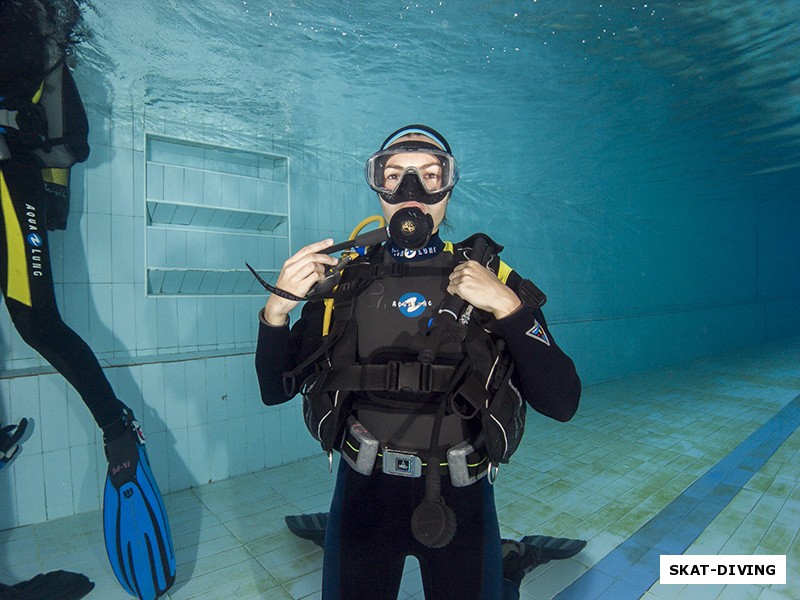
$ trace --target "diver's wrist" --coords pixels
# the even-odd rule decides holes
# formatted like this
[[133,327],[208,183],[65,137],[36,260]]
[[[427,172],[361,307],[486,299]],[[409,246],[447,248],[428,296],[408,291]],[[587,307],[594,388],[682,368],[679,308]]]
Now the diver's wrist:
[[521,301],[515,294],[513,298],[503,299],[502,303],[499,307],[495,308],[492,312],[495,318],[499,320],[509,316],[519,310],[522,305]]
[[288,321],[288,314],[279,312],[270,311],[269,303],[261,310],[261,321],[265,323],[266,325],[276,327],[281,327],[286,325]]

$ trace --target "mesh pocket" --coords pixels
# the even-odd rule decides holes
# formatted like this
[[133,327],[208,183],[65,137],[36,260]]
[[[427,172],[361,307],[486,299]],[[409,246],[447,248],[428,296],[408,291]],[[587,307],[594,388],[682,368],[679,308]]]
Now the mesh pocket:
[[520,444],[524,431],[526,407],[519,391],[510,383],[510,374],[498,390],[483,415],[483,429],[486,440],[486,448],[490,461],[495,464],[507,463]]
[[349,412],[342,410],[342,400],[347,398],[348,394],[337,391],[333,392],[320,392],[316,393],[312,391],[303,395],[303,414],[305,423],[312,436],[320,443],[323,450],[328,452],[337,447],[337,443],[343,429],[343,423]]

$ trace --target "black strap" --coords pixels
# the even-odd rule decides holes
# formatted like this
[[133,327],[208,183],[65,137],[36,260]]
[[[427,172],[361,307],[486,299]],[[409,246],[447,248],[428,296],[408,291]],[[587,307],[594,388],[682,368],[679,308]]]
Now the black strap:
[[347,280],[339,283],[336,290],[310,294],[305,300],[312,301],[319,301],[327,299],[339,300],[352,298],[358,295],[376,280],[392,277],[398,277],[406,275],[415,276],[439,276],[445,274],[449,274],[450,270],[444,267],[418,266],[413,263],[354,262],[343,271],[348,274]]
[[457,370],[455,366],[434,365],[417,362],[408,362],[393,361],[383,365],[361,365],[334,367],[322,373],[315,384],[314,391],[378,391],[424,393],[440,393],[450,389],[453,377]]
[[518,286],[516,292],[523,303],[536,308],[540,308],[547,302],[547,295],[539,289],[530,279],[523,279]]

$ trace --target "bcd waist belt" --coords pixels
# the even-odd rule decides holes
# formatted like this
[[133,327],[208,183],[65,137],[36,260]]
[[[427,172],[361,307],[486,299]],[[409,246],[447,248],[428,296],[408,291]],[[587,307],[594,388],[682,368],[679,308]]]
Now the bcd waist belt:
[[378,391],[424,393],[444,392],[450,389],[451,381],[456,371],[456,367],[443,365],[432,365],[427,363],[392,361],[384,365],[362,365],[334,367],[321,373],[308,392],[350,391]]
[[[387,474],[409,477],[419,477],[425,475],[427,464],[419,454],[411,451],[380,448],[377,440],[351,415],[341,443],[341,453],[345,461],[359,473],[369,476],[376,468]],[[485,475],[490,465],[486,451],[482,446],[477,451],[469,442],[464,441],[448,449],[445,454],[447,458],[447,462],[440,462],[441,467],[447,467],[453,487],[464,487],[477,481]]]

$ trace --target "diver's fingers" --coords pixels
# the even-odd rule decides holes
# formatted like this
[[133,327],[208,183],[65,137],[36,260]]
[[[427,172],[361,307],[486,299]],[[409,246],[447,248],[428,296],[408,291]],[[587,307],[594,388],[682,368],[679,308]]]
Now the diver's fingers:
[[328,239],[324,241],[309,245],[299,251],[285,262],[278,279],[279,285],[289,282],[296,282],[304,278],[312,270],[324,272],[324,266],[334,266],[338,263],[338,259],[330,255],[318,253],[318,250],[329,246]]
[[325,265],[314,260],[308,260],[300,263],[291,269],[287,270],[284,282],[291,286],[304,287],[310,277],[313,281],[312,285],[324,277],[325,269]]
[[494,283],[501,283],[492,272],[475,261],[467,261],[458,265],[453,271],[450,276],[450,282],[459,285],[491,285]]
[[316,259],[331,264],[335,264],[335,262],[331,263],[329,262],[337,260],[333,257],[326,254],[319,254],[323,249],[330,247],[334,243],[333,239],[329,238],[306,246],[302,248],[289,258],[285,263],[285,265],[295,264],[304,260],[311,256],[319,257]]
[[[316,283],[324,279],[326,266],[335,266],[338,262],[338,258],[320,252],[334,243],[333,239],[329,238],[324,240],[305,246],[285,261],[276,281],[276,287],[299,297],[305,297]],[[299,303],[274,294],[270,294],[264,310],[264,318],[273,325],[279,325],[287,323],[287,314]]]
[[326,267],[335,265],[338,261],[334,258],[326,255],[314,254],[310,254],[305,256],[295,263],[286,265],[280,274],[278,280],[277,285],[283,289],[297,293],[292,290],[293,286],[297,285],[312,273],[317,275],[318,281],[323,278]]
[[486,297],[496,292],[499,286],[503,284],[490,272],[478,263],[474,261],[467,261],[457,266],[450,275],[448,288],[448,292],[457,295],[478,308],[483,308],[487,301]]
[[[325,267],[322,263],[311,261],[306,261],[299,267],[291,267],[282,271],[276,283],[277,288],[302,298],[306,296],[315,284],[324,279]],[[277,326],[287,323],[287,314],[300,303],[272,293],[267,300],[264,311],[264,319],[269,323]]]
[[519,306],[520,302],[516,294],[490,271],[475,261],[468,261],[453,269],[447,291],[460,297],[476,308],[493,313],[497,319],[509,314]]

